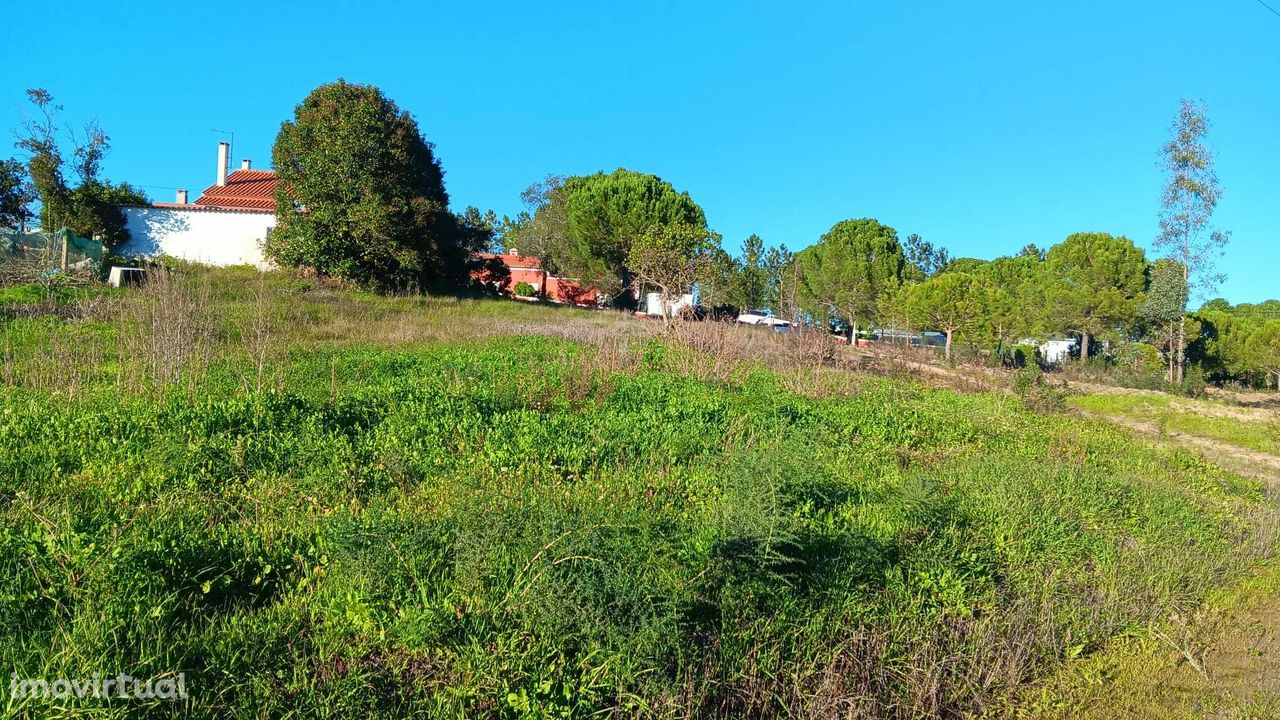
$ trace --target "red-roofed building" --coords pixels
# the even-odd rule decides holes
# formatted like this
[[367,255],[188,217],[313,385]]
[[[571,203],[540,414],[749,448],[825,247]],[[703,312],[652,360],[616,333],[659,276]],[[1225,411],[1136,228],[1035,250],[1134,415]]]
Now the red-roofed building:
[[[252,264],[264,269],[272,266],[262,251],[262,243],[276,223],[276,192],[278,181],[274,171],[252,169],[250,160],[243,160],[240,169],[229,173],[230,146],[223,141],[218,148],[217,179],[193,202],[189,202],[187,190],[178,190],[175,203],[158,202],[146,207],[123,207],[131,240],[118,250],[122,255],[151,257],[161,254],[208,265],[229,265]],[[499,289],[509,293],[518,284],[524,282],[534,287],[536,296],[556,302],[579,305],[595,305],[599,297],[597,289],[584,286],[572,279],[552,275],[544,270],[536,257],[522,256],[513,250],[510,254],[478,254],[481,259],[497,259],[507,268],[510,276]],[[477,270],[472,276],[480,282],[495,282],[485,270]]]
[[249,160],[243,160],[240,170],[228,173],[230,146],[225,142],[219,144],[216,182],[204,191],[194,203],[188,202],[188,192],[180,189],[174,203],[155,203],[148,207],[122,207],[131,238],[120,250],[120,254],[150,257],[161,254],[210,265],[252,264],[264,269],[271,265],[262,252],[262,243],[276,223],[276,175],[273,171],[253,170]]
[[[532,256],[521,255],[514,249],[508,253],[503,254],[487,253],[477,253],[476,258],[487,260],[498,260],[505,266],[510,275],[498,290],[511,293],[519,283],[526,283],[534,288],[535,296],[559,303],[588,306],[595,306],[599,302],[600,294],[597,289],[581,284],[577,280],[553,275],[543,268],[539,259]],[[487,273],[482,270],[472,274],[474,278],[483,282],[490,280]]]

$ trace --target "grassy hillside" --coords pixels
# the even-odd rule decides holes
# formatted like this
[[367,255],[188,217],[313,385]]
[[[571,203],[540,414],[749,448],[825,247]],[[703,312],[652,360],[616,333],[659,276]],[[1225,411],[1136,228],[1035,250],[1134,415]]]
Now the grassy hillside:
[[1272,549],[1275,510],[1257,483],[1215,468],[1191,453],[1146,445],[1100,423],[1027,413],[1014,397],[957,392],[841,369],[832,349],[743,329],[702,328],[663,335],[652,325],[611,315],[499,302],[367,297],[295,279],[232,271],[159,281],[145,290],[7,305],[0,338],[0,664],[27,678],[186,672],[188,701],[19,703],[4,695],[8,713],[238,717],[582,717],[595,713],[659,717],[948,717],[997,707],[1010,691],[1120,634],[1188,606]]

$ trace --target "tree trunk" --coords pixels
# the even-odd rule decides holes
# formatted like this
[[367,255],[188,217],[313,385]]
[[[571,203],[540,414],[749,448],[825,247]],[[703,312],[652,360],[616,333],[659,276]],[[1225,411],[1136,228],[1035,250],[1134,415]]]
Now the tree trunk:
[[[1184,305],[1180,310],[1180,314],[1177,337],[1177,344],[1176,383],[1181,383],[1184,375],[1185,359],[1186,308],[1184,299]],[[1187,295],[1186,299],[1190,299],[1189,265],[1190,248],[1185,244],[1189,241],[1190,233],[1189,228],[1184,236],[1184,246],[1182,267],[1183,271],[1184,287]]]
[[953,330],[949,328],[946,331],[946,335],[944,357],[946,361],[950,362],[951,358],[952,338]]
[[1085,332],[1081,332],[1081,338],[1080,359],[1082,363],[1087,360],[1089,351],[1090,341],[1090,335]]
[[1177,353],[1176,374],[1175,383],[1181,383],[1184,375],[1185,359],[1185,333],[1186,329],[1185,316],[1185,311],[1178,326],[1177,339]]

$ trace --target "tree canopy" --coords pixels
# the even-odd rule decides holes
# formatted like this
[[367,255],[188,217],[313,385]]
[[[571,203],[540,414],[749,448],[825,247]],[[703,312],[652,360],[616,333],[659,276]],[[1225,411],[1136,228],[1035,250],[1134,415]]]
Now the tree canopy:
[[795,260],[799,282],[799,296],[801,307],[814,316],[843,323],[852,337],[856,333],[859,322],[873,322],[880,295],[902,282],[905,266],[903,252],[895,230],[871,218],[838,222],[813,245],[796,254]]
[[1081,336],[1081,359],[1087,357],[1091,338],[1113,331],[1120,325],[1132,319],[1136,313],[1138,298],[1145,288],[1147,265],[1144,252],[1129,239],[1104,233],[1075,233],[1048,250],[1046,261],[1058,280],[1050,290],[1048,306],[1053,308],[1057,329],[1076,332]]
[[467,235],[449,210],[441,166],[434,154],[433,145],[424,139],[415,120],[375,87],[338,81],[315,88],[295,109],[294,118],[282,124],[272,153],[278,179],[279,222],[265,245],[268,255],[281,265],[310,267],[321,273],[378,289],[414,285],[451,286],[465,281],[468,262]]
[[[27,170],[30,186],[20,180],[16,188],[5,192],[2,187],[12,187],[15,180],[12,168],[0,173],[0,200],[8,207],[3,214],[22,220],[27,212],[14,213],[15,204],[38,200],[40,225],[48,231],[66,228],[80,236],[100,238],[108,248],[124,244],[129,238],[121,206],[149,204],[149,200],[141,190],[126,183],[113,183],[101,177],[101,164],[111,148],[109,136],[95,121],[85,123],[80,134],[70,131],[63,137],[59,128],[59,116],[63,109],[45,89],[30,89],[26,93],[35,115],[26,118],[17,146],[27,153]],[[67,147],[71,158],[70,171],[78,182],[74,187],[67,180]]]
[[626,266],[642,288],[654,287],[661,298],[662,311],[665,317],[669,301],[694,286],[714,264],[720,251],[718,237],[701,226],[678,224],[654,224],[632,241],[626,260]]
[[562,272],[581,279],[615,295],[632,284],[635,277],[626,264],[634,242],[657,226],[681,226],[706,230],[706,220],[702,210],[687,193],[679,192],[669,183],[653,175],[618,168],[614,172],[567,178],[556,187],[547,188],[545,200],[534,215],[540,253]]
[[0,161],[0,227],[19,227],[32,217],[28,207],[36,198],[34,190],[28,182],[23,164],[15,159]]
[[945,272],[910,288],[907,292],[906,307],[909,320],[916,326],[922,328],[935,328],[946,333],[945,358],[951,358],[954,337],[958,332],[975,326],[980,323],[988,303],[988,281],[977,275],[964,272]]

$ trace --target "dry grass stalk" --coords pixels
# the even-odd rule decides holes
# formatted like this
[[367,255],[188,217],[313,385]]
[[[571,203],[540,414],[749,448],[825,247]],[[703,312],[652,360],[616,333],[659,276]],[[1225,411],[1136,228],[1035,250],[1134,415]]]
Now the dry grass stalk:
[[150,273],[146,284],[122,308],[130,329],[123,334],[122,348],[136,371],[133,380],[134,389],[149,387],[156,389],[186,381],[191,385],[208,364],[213,355],[217,335],[207,282],[197,282],[191,275],[158,267]]

